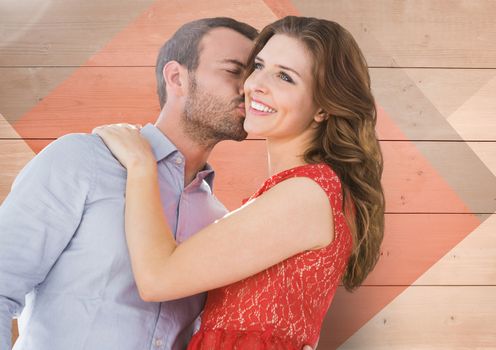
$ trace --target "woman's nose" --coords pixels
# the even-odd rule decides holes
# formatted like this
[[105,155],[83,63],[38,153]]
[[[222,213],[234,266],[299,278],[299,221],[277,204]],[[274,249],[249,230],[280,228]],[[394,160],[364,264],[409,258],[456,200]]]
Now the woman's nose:
[[263,72],[260,72],[254,71],[248,78],[245,83],[245,91],[248,90],[251,92],[255,92],[263,94],[267,93],[266,77],[264,76]]

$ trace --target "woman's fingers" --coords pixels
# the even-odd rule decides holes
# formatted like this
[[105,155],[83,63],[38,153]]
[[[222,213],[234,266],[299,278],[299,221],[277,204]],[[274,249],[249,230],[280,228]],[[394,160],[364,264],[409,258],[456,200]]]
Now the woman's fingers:
[[101,137],[103,141],[116,158],[127,168],[131,165],[139,165],[143,163],[151,163],[155,165],[156,162],[147,140],[142,137],[140,132],[141,126],[140,124],[119,123],[119,124],[102,125],[93,129],[93,132]]
[[115,124],[108,124],[95,127],[92,131],[92,133],[99,134],[105,132],[125,132],[131,130],[133,130],[138,131],[142,129],[142,125],[140,124],[117,123]]

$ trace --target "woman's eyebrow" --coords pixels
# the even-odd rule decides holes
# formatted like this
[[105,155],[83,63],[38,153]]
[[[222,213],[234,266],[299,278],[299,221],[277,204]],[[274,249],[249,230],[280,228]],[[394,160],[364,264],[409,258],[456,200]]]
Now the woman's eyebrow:
[[277,66],[281,68],[281,69],[288,70],[294,73],[300,77],[301,79],[301,75],[295,70],[291,68],[285,66],[279,65],[275,65]]
[[[291,68],[281,65],[275,65],[278,67],[282,69],[290,71],[296,74],[297,75],[301,78],[301,75],[295,70]],[[264,60],[258,56],[256,56],[255,60],[258,60],[262,62],[263,64],[264,62]]]

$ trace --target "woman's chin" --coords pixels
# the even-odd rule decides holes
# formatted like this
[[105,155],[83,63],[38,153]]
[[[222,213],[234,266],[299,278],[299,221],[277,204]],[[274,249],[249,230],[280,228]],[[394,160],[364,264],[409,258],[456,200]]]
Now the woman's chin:
[[264,134],[261,130],[254,129],[256,128],[246,129],[245,127],[245,131],[248,133],[248,137],[246,138],[266,138],[265,132]]
[[245,131],[248,133],[248,138],[255,137],[265,138],[265,135],[264,130],[263,130],[255,125],[247,119],[245,119],[244,124],[243,126]]

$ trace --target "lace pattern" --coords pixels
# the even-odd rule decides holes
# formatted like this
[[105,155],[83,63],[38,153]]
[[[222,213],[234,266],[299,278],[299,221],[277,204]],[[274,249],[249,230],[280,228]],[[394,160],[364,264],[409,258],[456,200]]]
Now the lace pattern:
[[333,213],[335,235],[333,241],[326,247],[316,250],[302,252],[242,281],[209,292],[206,305],[202,317],[202,324],[199,331],[193,338],[188,349],[200,349],[204,350],[219,349],[301,349],[304,344],[312,344],[318,339],[323,319],[331,303],[338,285],[345,270],[352,249],[352,238],[342,210],[343,199],[340,180],[333,170],[326,164],[309,164],[281,172],[267,179],[261,188],[247,200],[256,198],[283,180],[294,177],[303,176],[311,178],[319,184],[328,195]]

